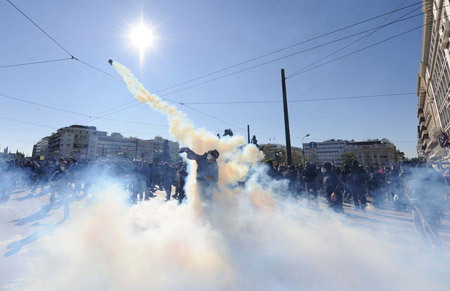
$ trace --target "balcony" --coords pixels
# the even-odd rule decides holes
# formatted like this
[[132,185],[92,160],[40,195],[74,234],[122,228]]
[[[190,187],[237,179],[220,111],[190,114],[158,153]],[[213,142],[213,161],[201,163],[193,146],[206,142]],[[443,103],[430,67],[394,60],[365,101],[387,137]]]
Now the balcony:
[[418,114],[419,122],[424,122],[425,120],[425,116],[423,112],[422,112]]
[[420,132],[425,131],[427,131],[427,126],[426,128],[425,123],[421,123],[419,126],[419,130]]
[[425,102],[426,93],[424,89],[419,89],[418,92],[419,99],[418,109],[418,116],[421,113],[423,113],[423,109]]
[[427,144],[427,149],[432,149],[438,145],[438,144],[437,140],[430,140]]
[[417,116],[419,118],[424,117],[424,113],[423,108],[419,108],[421,109],[418,109],[418,113]]
[[425,151],[427,147],[427,144],[425,143],[420,147],[421,151]]

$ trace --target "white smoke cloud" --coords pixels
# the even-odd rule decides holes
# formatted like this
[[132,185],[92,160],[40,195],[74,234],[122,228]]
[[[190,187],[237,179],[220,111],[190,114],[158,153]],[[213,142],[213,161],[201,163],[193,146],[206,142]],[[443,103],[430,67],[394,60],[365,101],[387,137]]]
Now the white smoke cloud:
[[[183,113],[154,95],[148,93],[127,68],[114,61],[114,67],[121,75],[136,98],[167,115],[171,134],[183,146],[188,146],[200,153],[215,148],[219,150],[220,193],[215,193],[213,203],[202,208],[196,194],[195,163],[190,163],[187,187],[188,202],[179,206],[174,202],[163,203],[155,200],[130,207],[124,202],[125,192],[106,177],[101,178],[107,186],[98,188],[95,202],[80,213],[70,213],[74,218],[42,243],[47,252],[39,270],[40,283],[33,284],[29,289],[54,290],[434,290],[447,290],[450,283],[450,263],[443,257],[436,258],[417,251],[417,245],[397,244],[394,237],[383,231],[373,233],[350,225],[345,218],[324,209],[320,212],[301,207],[285,196],[287,185],[282,181],[271,181],[259,163],[263,156],[253,145],[246,145],[243,137],[217,139],[213,134],[201,129],[196,129]],[[246,187],[228,187],[248,177]]]
[[99,194],[98,201],[44,242],[47,247],[46,268],[40,276],[44,283],[41,290],[256,290],[446,290],[449,282],[448,261],[437,260],[417,251],[416,247],[399,245],[393,242],[394,238],[385,233],[381,236],[350,226],[342,217],[326,212],[322,215],[300,207],[288,201],[276,200],[276,207],[270,207],[270,203],[254,203],[251,192],[242,189],[227,197],[221,196],[202,216],[198,216],[194,209],[186,205],[179,206],[174,202],[167,203],[155,201],[139,204],[129,208],[123,201],[124,194],[119,188],[109,187]]
[[[121,76],[127,85],[128,89],[140,103],[146,103],[151,107],[166,115],[168,120],[170,133],[182,147],[187,146],[196,152],[201,154],[212,149],[217,149],[220,154],[218,162],[220,168],[219,175],[219,181],[220,185],[235,184],[239,181],[244,180],[250,170],[250,166],[254,166],[263,159],[263,154],[253,145],[246,145],[244,137],[240,136],[227,137],[220,139],[210,132],[204,129],[196,129],[193,124],[184,113],[180,111],[174,106],[163,100],[155,94],[150,94],[145,88],[134,76],[128,68],[115,61],[111,64]],[[201,208],[196,190],[195,179],[195,171],[191,169],[189,178],[187,182],[187,197],[193,201],[193,206],[200,212]],[[191,162],[191,168],[195,169],[195,162]]]

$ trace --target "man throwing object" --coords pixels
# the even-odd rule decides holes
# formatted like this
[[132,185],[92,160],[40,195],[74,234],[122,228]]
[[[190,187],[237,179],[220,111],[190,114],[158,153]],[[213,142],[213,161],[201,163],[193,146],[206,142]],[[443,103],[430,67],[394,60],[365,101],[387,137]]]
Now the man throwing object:
[[211,202],[214,188],[218,188],[217,184],[218,180],[218,165],[216,160],[219,156],[219,152],[215,149],[204,153],[203,155],[199,155],[194,152],[190,149],[186,147],[184,147],[179,150],[179,153],[187,153],[187,158],[191,160],[195,160],[197,163],[197,180],[198,190],[200,198],[203,202]]

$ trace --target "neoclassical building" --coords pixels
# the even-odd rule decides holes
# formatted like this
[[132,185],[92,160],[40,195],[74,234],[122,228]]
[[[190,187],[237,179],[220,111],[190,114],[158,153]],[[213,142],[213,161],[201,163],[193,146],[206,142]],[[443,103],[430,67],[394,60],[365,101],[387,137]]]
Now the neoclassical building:
[[450,30],[450,4],[449,0],[423,0],[424,21],[423,36],[422,53],[418,78],[417,93],[418,97],[418,109],[417,113],[419,124],[417,128],[418,141],[417,146],[418,156],[425,158],[428,162],[449,160],[449,152],[440,146],[439,141],[439,137],[442,132],[450,134],[450,102],[449,97],[450,75],[450,56],[449,52]]

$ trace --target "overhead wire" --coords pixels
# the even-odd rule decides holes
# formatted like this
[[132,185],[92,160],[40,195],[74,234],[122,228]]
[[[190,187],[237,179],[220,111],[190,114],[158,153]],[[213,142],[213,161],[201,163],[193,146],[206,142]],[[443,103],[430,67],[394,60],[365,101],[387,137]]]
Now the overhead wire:
[[[192,107],[177,101],[170,100],[166,99],[163,99],[163,100],[181,105],[182,105],[192,110],[204,115],[221,122],[225,124],[233,126],[235,128],[241,129],[245,130],[243,128],[235,125],[231,123],[216,117],[212,115]],[[104,117],[115,113],[117,112],[110,112],[111,113],[105,114],[98,118],[103,119],[108,120],[108,119]],[[138,103],[136,104],[132,104],[134,105],[124,108],[123,110],[130,108],[140,105],[142,103]],[[118,110],[117,113],[118,111],[122,111],[122,110]]]
[[[393,13],[399,11],[421,4],[421,1],[419,1],[404,7],[398,8],[382,14],[364,20],[332,31],[283,48],[279,49],[237,64],[215,71],[179,84],[174,85],[164,89],[155,92],[158,93],[166,90],[172,88],[212,75],[229,69],[276,53],[311,41],[320,38],[330,35],[335,33],[373,20]],[[90,64],[75,57],[65,48],[29,17],[9,0],[5,0],[10,4],[25,17],[42,32],[48,37],[56,44],[74,59],[87,66],[113,78],[119,81],[119,79],[112,75]],[[269,63],[265,61],[265,63],[255,66],[233,73],[234,74],[267,64]],[[218,79],[215,79],[195,85],[197,86],[217,80]],[[181,90],[191,89],[193,86],[185,88]],[[270,63],[281,59],[280,58],[270,61]],[[175,91],[171,93],[181,92],[180,90]],[[282,58],[285,58],[293,55],[289,55]],[[221,77],[222,78],[230,75],[226,75]],[[339,39],[335,41],[343,40]]]
[[[228,122],[210,114],[204,112],[189,105],[216,105],[239,104],[268,104],[279,103],[283,102],[279,100],[257,101],[226,101],[204,102],[177,102],[171,100],[171,101],[186,107],[197,112],[238,129],[245,130],[244,128]],[[323,98],[292,100],[287,102],[291,103],[306,102],[329,101],[337,100],[356,99],[377,98],[397,96],[398,97],[402,96],[415,95],[415,92],[408,92],[404,93],[376,94],[369,95],[349,96]],[[37,106],[39,106],[72,114],[84,116],[90,116],[88,115],[43,104],[29,101],[19,98],[3,94],[0,94],[0,97],[5,97],[14,100],[31,104]],[[169,126],[167,125],[142,122],[116,119],[101,117],[96,117],[96,119],[118,122],[123,123],[154,126],[169,128]]]
[[34,65],[46,63],[59,62],[74,59],[71,57],[67,58],[53,59],[48,60],[38,61],[24,63],[12,64],[8,65],[4,65],[0,66],[0,69],[7,68],[23,66]]
[[[394,14],[392,13],[386,16],[379,28],[374,30],[352,42],[344,46],[311,64],[306,67],[306,69],[320,62],[354,44],[361,41],[353,51],[357,50],[360,47],[374,34],[387,26],[383,24]],[[304,96],[309,93],[329,76],[341,65],[347,60],[351,57],[349,56],[343,59],[330,70],[320,79],[316,82],[305,92],[301,95]],[[411,18],[416,16],[406,17],[409,15],[422,7],[418,7],[404,14],[399,17],[388,23],[388,25],[396,22],[397,21],[402,21]],[[292,111],[295,107],[295,104],[289,108],[289,115]],[[406,0],[404,0],[398,7],[402,6]],[[299,71],[295,71],[292,75],[298,72]],[[290,77],[288,76],[286,79]],[[418,14],[421,15],[422,13]]]
[[[423,25],[411,29],[403,32],[390,37],[357,50],[342,56],[334,59],[330,61],[314,67],[313,67],[308,70],[311,70],[324,65],[338,60],[347,57],[347,56],[355,54],[370,48],[388,41],[393,39],[399,37],[416,30],[423,27]],[[116,110],[105,115],[110,115],[119,112],[120,112],[137,106],[141,104],[139,103],[131,105],[131,106]],[[181,89],[170,93],[172,93],[172,94],[180,91],[184,89]],[[179,105],[183,105],[183,102],[181,102],[175,101],[175,102],[181,104]],[[210,82],[216,79],[214,79],[205,82]],[[164,96],[169,94],[163,94],[160,96]],[[131,103],[131,101],[126,103]]]
[[[310,68],[313,69],[329,63],[325,63],[321,65],[315,67],[311,67],[315,64],[316,64],[332,55],[341,50],[347,47],[348,46],[346,46],[320,59],[299,70],[286,77],[286,79],[299,75],[305,72],[309,71]],[[417,28],[417,29],[424,26],[424,25],[421,26]],[[446,5],[446,6],[450,6],[450,5]],[[355,42],[358,41],[357,39]],[[354,42],[350,43],[353,44]],[[423,14],[422,12],[421,14]]]
[[[325,64],[341,59],[350,55],[352,55],[367,49],[385,42],[416,30],[424,26],[422,24],[421,26],[414,28],[396,35],[390,37],[383,40],[362,48],[354,51],[350,53],[325,63]],[[186,103],[175,101],[175,102],[179,104],[187,107],[209,117],[225,123],[229,125],[229,123],[214,116],[196,109],[195,109],[191,106],[186,105]],[[138,103],[133,105],[107,114],[108,115],[110,115],[139,105],[141,103]],[[313,69],[315,68],[324,65],[324,64],[317,66],[309,69]],[[369,97],[365,97],[363,98],[367,98]]]
[[57,129],[54,127],[52,127],[40,124],[29,122],[24,121],[20,120],[12,119],[13,118],[1,117],[0,115],[0,119],[22,123],[26,124],[31,125],[42,127],[53,129]]
[[92,115],[90,115],[79,113],[73,111],[60,108],[31,101],[15,97],[9,95],[1,94],[0,92],[0,97],[6,98],[14,100],[25,103],[31,104],[37,106],[43,107],[68,113],[76,115],[88,117],[92,117]]
[[341,56],[337,58],[333,59],[329,61],[302,71],[294,75],[291,75],[290,78],[294,77],[307,72],[323,66],[327,64],[331,63],[344,58],[351,55],[358,53],[365,50],[388,41],[419,29],[424,27],[424,24],[419,26],[411,29],[395,35],[378,42],[374,43],[370,45],[354,51],[350,53]]
[[185,107],[190,108],[190,109],[202,114],[216,120],[221,122],[232,126],[238,129],[245,130],[247,130],[239,126],[233,124],[229,122],[223,120],[212,115],[199,110],[188,105],[184,104]]
[[13,140],[28,144],[34,144],[34,142],[30,141],[26,141],[19,139],[13,138],[8,136],[0,135],[0,138],[4,138]]
[[353,24],[319,35],[297,43],[281,48],[247,60],[241,62],[230,66],[226,67],[220,69],[180,83],[173,85],[161,90],[155,91],[155,93],[159,93],[163,91],[184,85],[215,74],[225,71],[256,60],[269,56],[288,49],[322,38],[326,36],[331,35],[336,33],[359,25],[376,19],[392,13],[400,11],[417,5],[422,3],[421,0],[410,5],[401,8],[395,9],[390,11]]
[[[303,68],[302,69],[295,72],[290,75],[287,76],[286,79],[296,76],[305,72],[310,71],[310,69],[314,69],[323,65],[330,63],[331,62],[324,63],[320,65],[313,67],[311,66],[325,59],[339,51],[339,50],[336,51],[318,60]],[[418,15],[422,15],[423,14],[422,12],[419,14],[417,14],[404,19],[408,19],[414,17]],[[349,55],[345,55],[337,59],[331,60],[334,61],[335,61],[344,57],[346,57],[352,54],[347,54]],[[414,10],[406,14],[407,15],[412,12],[418,9],[414,9]],[[421,26],[415,29],[417,29],[426,26],[424,25]],[[450,5],[445,5],[442,7],[446,7],[450,6]],[[432,10],[437,10],[441,8],[436,8]],[[357,39],[355,42],[358,41]],[[418,10],[420,8],[419,6]],[[401,18],[404,16],[400,17]],[[440,16],[439,19],[441,18]]]
[[121,80],[111,74],[107,73],[107,72],[80,59],[75,56],[71,53],[62,45],[57,41],[48,33],[40,26],[28,16],[20,9],[9,0],[5,0],[13,7],[28,20],[43,33],[59,47],[71,57],[69,59],[75,60],[86,66],[98,71],[116,80],[122,81]]
[[[278,101],[241,101],[207,102],[181,103],[180,104],[190,109],[214,119],[233,127],[235,132],[245,132],[245,129],[241,127],[221,119],[197,109],[188,105],[195,104],[230,104],[259,103],[278,103],[282,102],[277,100]],[[309,99],[288,101],[293,103],[298,102],[318,101],[333,100],[352,99],[367,98],[375,98],[393,96],[400,96],[411,95],[416,94],[413,92],[409,92],[405,93],[381,94],[370,95],[352,96],[335,97],[331,98]],[[144,125],[148,125],[164,127],[170,127],[166,125],[153,124],[142,122],[133,121],[125,120],[121,120],[99,117],[98,119],[134,124]],[[8,98],[19,101],[29,103],[34,105],[41,106],[74,114],[81,115],[76,112],[69,111],[51,106],[48,106],[34,102],[28,102],[22,99],[10,96],[7,96]],[[9,118],[0,117],[2,119],[44,127],[53,129],[57,129],[45,125],[37,124]],[[278,135],[256,133],[257,135],[276,136]],[[0,94],[0,96],[5,96],[4,94]],[[238,131],[235,129],[240,129]]]
[[[322,46],[324,44],[311,48],[305,50],[269,61],[253,66],[231,73],[212,79],[203,82],[171,92],[169,93],[159,95],[162,97],[171,94],[173,94],[195,87],[218,80],[219,79],[227,77],[239,73],[277,61],[306,51]],[[355,51],[349,54],[347,54],[331,61],[330,62],[338,60],[350,55],[355,54],[359,52],[380,44],[408,33],[413,31],[424,26],[423,25],[393,36],[378,42],[371,45]],[[137,103],[130,106],[123,108],[119,109],[104,115],[105,116],[117,113],[140,105],[140,103]],[[120,105],[115,107],[121,107],[135,102],[134,100]],[[345,37],[331,42],[335,42],[344,39],[349,38],[350,37]],[[183,102],[173,101],[182,105]],[[378,28],[374,28],[364,31],[365,32]],[[321,65],[311,68],[311,70],[317,67],[322,66]],[[362,32],[353,35],[361,34]],[[385,27],[390,24],[386,24]],[[83,120],[84,123],[87,120]],[[330,63],[328,62],[323,65]]]
[[[103,111],[97,114],[93,117],[92,118],[88,118],[77,121],[79,123],[84,123],[88,121],[90,121],[90,119],[94,119],[98,117],[96,116],[102,116],[104,115],[102,114],[106,114],[104,116],[108,116],[109,115],[105,113],[107,113],[116,109],[123,107],[125,105],[126,105],[137,102],[137,100],[132,100],[127,102],[116,106],[109,109]],[[139,105],[138,103],[137,105]]]
[[[414,17],[420,16],[422,13],[397,21],[391,23],[376,27],[356,33],[343,37],[321,44],[299,51],[280,57],[271,60],[255,65],[230,73],[211,79],[180,89],[163,94],[159,96],[163,96],[176,93],[202,85],[224,78],[231,76],[263,66],[284,59],[300,54],[331,44],[362,34],[370,31],[379,29],[380,27],[384,27],[390,25],[403,21],[408,20]],[[398,36],[395,36],[385,40],[386,41],[394,38]],[[399,37],[405,33],[398,35]],[[160,92],[161,91],[155,91]]]
[[23,12],[15,5],[9,0],[5,0],[12,6],[20,13],[26,18],[43,33],[50,39],[58,46],[67,53],[70,57],[74,57],[71,53],[58,42],[43,29],[29,17]]
[[[421,2],[417,2],[408,6],[396,9],[392,11],[359,22],[333,31],[295,44],[269,53],[240,63],[200,77],[169,87],[173,88],[216,73],[256,60],[264,57],[299,45],[323,37],[358,25],[397,11],[399,11],[419,4]],[[371,30],[367,30],[365,31],[342,38],[292,54],[253,66],[216,78],[191,86],[170,93],[172,94],[214,81],[223,78],[245,71],[265,65],[309,50],[342,40]],[[9,3],[55,43],[72,57],[67,59],[74,59],[85,65],[117,80],[120,80],[112,75],[75,57],[66,49],[43,29],[38,25],[9,0],[5,0]],[[137,104],[113,112],[105,115],[105,116],[137,106]],[[198,112],[211,117],[213,116],[200,111],[199,111]],[[395,23],[395,22],[380,26],[383,27]],[[168,89],[163,89],[156,92],[161,92]],[[98,117],[86,116],[89,118],[96,118]],[[125,103],[126,104],[130,104],[133,101]],[[123,104],[115,107],[122,107]],[[188,107],[193,110],[195,108]],[[376,29],[381,29],[378,26]],[[180,103],[178,104],[185,105]]]
[[112,78],[118,81],[122,81],[122,80],[111,74],[106,72],[106,71],[99,69],[99,68],[92,65],[84,61],[79,59],[80,58],[75,58],[75,60],[86,66],[87,66]]
[[[286,79],[287,79],[293,76],[297,73],[312,66],[329,57],[358,42],[362,40],[361,44],[360,45],[372,35],[378,31],[392,24],[404,21],[422,15],[423,13],[416,14],[411,16],[407,17],[406,16],[420,8],[421,7],[418,8],[413,10],[386,24],[383,24],[370,31],[371,32],[357,39],[342,47],[323,57],[316,61],[301,69],[294,72],[287,76],[286,75]],[[368,32],[367,30],[363,33]]]
[[[404,93],[382,94],[369,95],[351,96],[338,97],[320,98],[303,99],[291,100],[286,101],[289,103],[310,102],[324,101],[341,100],[354,99],[377,98],[385,97],[402,96],[415,95],[418,93],[412,92],[407,92],[409,93]],[[269,100],[267,101],[226,101],[204,102],[182,102],[181,105],[217,105],[238,104],[262,104],[281,103],[284,101],[280,100]]]
[[156,126],[163,127],[168,127],[167,125],[163,125],[157,124],[148,123],[132,121],[124,120],[120,120],[108,118],[98,117],[94,117],[91,115],[89,115],[73,111],[60,108],[36,102],[30,101],[20,98],[14,97],[9,95],[1,94],[0,92],[0,97],[1,97],[29,104],[46,108],[76,115],[105,120],[112,121],[127,123]]
[[[158,93],[193,82],[201,79],[239,66],[262,58],[294,47],[299,45],[304,44],[347,29],[365,23],[392,13],[406,9],[417,5],[423,3],[419,1],[407,6],[400,8],[395,9],[385,13],[355,23],[320,35],[294,44],[262,55],[215,71],[189,80],[178,84],[167,87],[167,88],[155,91],[155,93]],[[246,69],[242,70],[217,78],[178,90],[161,95],[159,96],[164,96],[169,94],[173,94],[179,92],[208,83],[239,73],[255,68],[256,68],[269,63],[265,63]],[[135,101],[131,101],[118,105],[99,114],[110,111],[120,107],[125,106],[134,102]],[[367,30],[356,34],[352,35],[354,36],[371,30]],[[137,105],[122,109],[125,110],[137,106]],[[418,14],[407,19],[415,17],[422,14]],[[378,27],[372,28],[377,29]],[[408,20],[405,19],[401,21]],[[278,59],[272,62],[279,60]]]
[[[393,12],[389,12],[384,14],[371,18],[328,33],[322,35],[290,46],[243,62],[220,70],[200,77],[195,78],[185,82],[169,87],[172,88],[186,84],[197,80],[223,71],[244,64],[264,57],[301,44],[346,29],[369,21],[383,16]],[[32,23],[56,44],[68,54],[70,55],[70,59],[74,59],[85,65],[90,67],[111,77],[118,80],[116,77],[94,66],[75,57],[66,49],[58,42],[53,38],[44,30],[10,1],[5,0],[10,4]],[[254,66],[217,78],[178,90],[174,92],[171,92],[172,94],[178,92],[192,88],[198,86],[223,78],[245,71],[271,63],[281,59],[283,59],[296,54],[291,54],[291,55],[280,58]],[[374,44],[370,46],[354,52],[355,53],[381,43],[409,32],[419,28],[414,29]],[[178,102],[178,103],[198,112],[216,119],[228,123],[209,114],[200,111],[185,104]],[[405,9],[412,6],[420,4],[422,2],[417,2],[410,5],[393,11],[397,11]],[[133,105],[124,109],[123,110],[130,108],[137,105]],[[169,89],[169,88],[157,91],[160,92]],[[115,106],[120,108],[123,105]],[[122,110],[119,110],[115,112],[122,111]],[[128,105],[130,102],[127,102]]]

